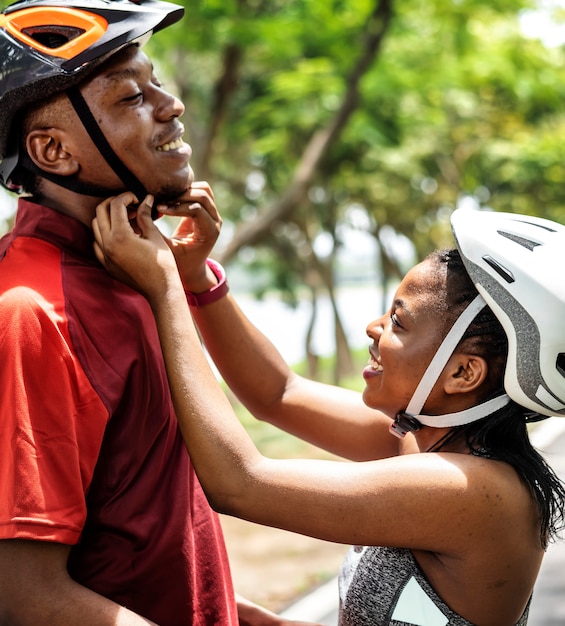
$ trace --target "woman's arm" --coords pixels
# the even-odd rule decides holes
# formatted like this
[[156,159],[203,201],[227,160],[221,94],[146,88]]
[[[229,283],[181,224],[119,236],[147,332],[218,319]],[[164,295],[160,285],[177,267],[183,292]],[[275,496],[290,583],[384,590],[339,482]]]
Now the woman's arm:
[[191,311],[207,349],[223,378],[239,399],[256,418],[266,421],[300,438],[348,459],[360,461],[392,456],[398,453],[398,439],[391,436],[388,430],[390,419],[364,404],[360,393],[307,379],[294,373],[271,342],[249,321],[232,296],[228,295],[219,301]]
[[[94,228],[98,258],[114,273],[146,295],[155,315],[179,424],[198,476],[213,507],[219,511],[256,522],[336,542],[411,547],[440,552],[457,549],[463,529],[489,526],[484,509],[486,500],[482,495],[493,472],[479,470],[493,464],[467,455],[415,454],[365,463],[267,459],[260,454],[239,422],[209,367],[190,317],[181,282],[173,256],[150,218],[150,207],[144,204],[139,208],[138,222],[142,235],[137,237],[129,225],[125,207],[131,200],[125,195],[99,207]],[[498,537],[495,524],[487,531]]]
[[[353,460],[367,460],[391,456],[398,453],[399,440],[390,436],[388,429],[390,419],[365,405],[359,393],[310,380],[294,374],[271,341],[260,332],[247,318],[233,297],[229,295],[215,302],[201,307],[192,307],[191,312],[208,351],[226,383],[253,415],[301,438],[343,457]],[[208,290],[217,283],[217,278],[205,262],[217,238],[221,225],[212,190],[206,182],[196,182],[192,186],[182,204],[158,207],[161,213],[182,218],[173,236],[168,242],[173,252],[185,289],[198,293]]]

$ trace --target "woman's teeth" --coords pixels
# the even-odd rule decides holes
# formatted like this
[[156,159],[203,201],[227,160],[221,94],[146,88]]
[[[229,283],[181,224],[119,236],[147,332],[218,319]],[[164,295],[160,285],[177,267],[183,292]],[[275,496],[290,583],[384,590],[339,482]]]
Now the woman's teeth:
[[383,371],[383,367],[381,363],[372,358],[370,358],[368,364],[369,367],[376,371]]
[[183,145],[183,141],[182,138],[178,138],[178,139],[174,141],[157,147],[157,151],[162,151],[164,152],[174,150],[179,148]]

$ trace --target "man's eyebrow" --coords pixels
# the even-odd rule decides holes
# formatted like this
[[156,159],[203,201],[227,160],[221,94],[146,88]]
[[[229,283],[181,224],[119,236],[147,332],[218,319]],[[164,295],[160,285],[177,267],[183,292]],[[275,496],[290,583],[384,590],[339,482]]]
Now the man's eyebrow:
[[136,78],[139,76],[140,72],[132,68],[123,69],[111,71],[105,74],[104,77],[106,81],[114,83],[126,79]]
[[[122,80],[133,79],[137,79],[142,75],[143,71],[138,68],[126,67],[127,68],[117,69],[109,72],[104,75],[105,80],[109,82],[114,83],[118,82]],[[151,66],[151,74],[154,75],[154,68],[152,63]]]

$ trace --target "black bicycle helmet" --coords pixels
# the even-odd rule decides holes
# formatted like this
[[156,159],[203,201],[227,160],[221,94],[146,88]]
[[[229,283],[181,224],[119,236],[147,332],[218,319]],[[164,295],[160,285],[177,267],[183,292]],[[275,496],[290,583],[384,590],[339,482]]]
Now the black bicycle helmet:
[[[20,141],[17,115],[24,108],[58,93],[67,92],[84,125],[100,151],[127,186],[135,193],[143,193],[143,187],[116,157],[89,111],[76,86],[104,61],[128,45],[145,43],[151,34],[176,22],[182,18],[185,9],[177,5],[157,0],[20,0],[5,9],[0,16],[0,184],[14,191],[11,176],[23,156],[19,154]],[[94,190],[82,188],[73,181],[57,177],[57,183],[81,193],[89,193]]]

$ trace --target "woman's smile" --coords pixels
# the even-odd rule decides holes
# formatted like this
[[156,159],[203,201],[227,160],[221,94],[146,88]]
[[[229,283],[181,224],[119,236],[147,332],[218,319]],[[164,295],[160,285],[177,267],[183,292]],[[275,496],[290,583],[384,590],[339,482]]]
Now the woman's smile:
[[368,362],[364,369],[362,374],[364,379],[367,380],[374,377],[382,374],[383,368],[382,364],[378,358],[374,356],[369,348],[370,357]]

